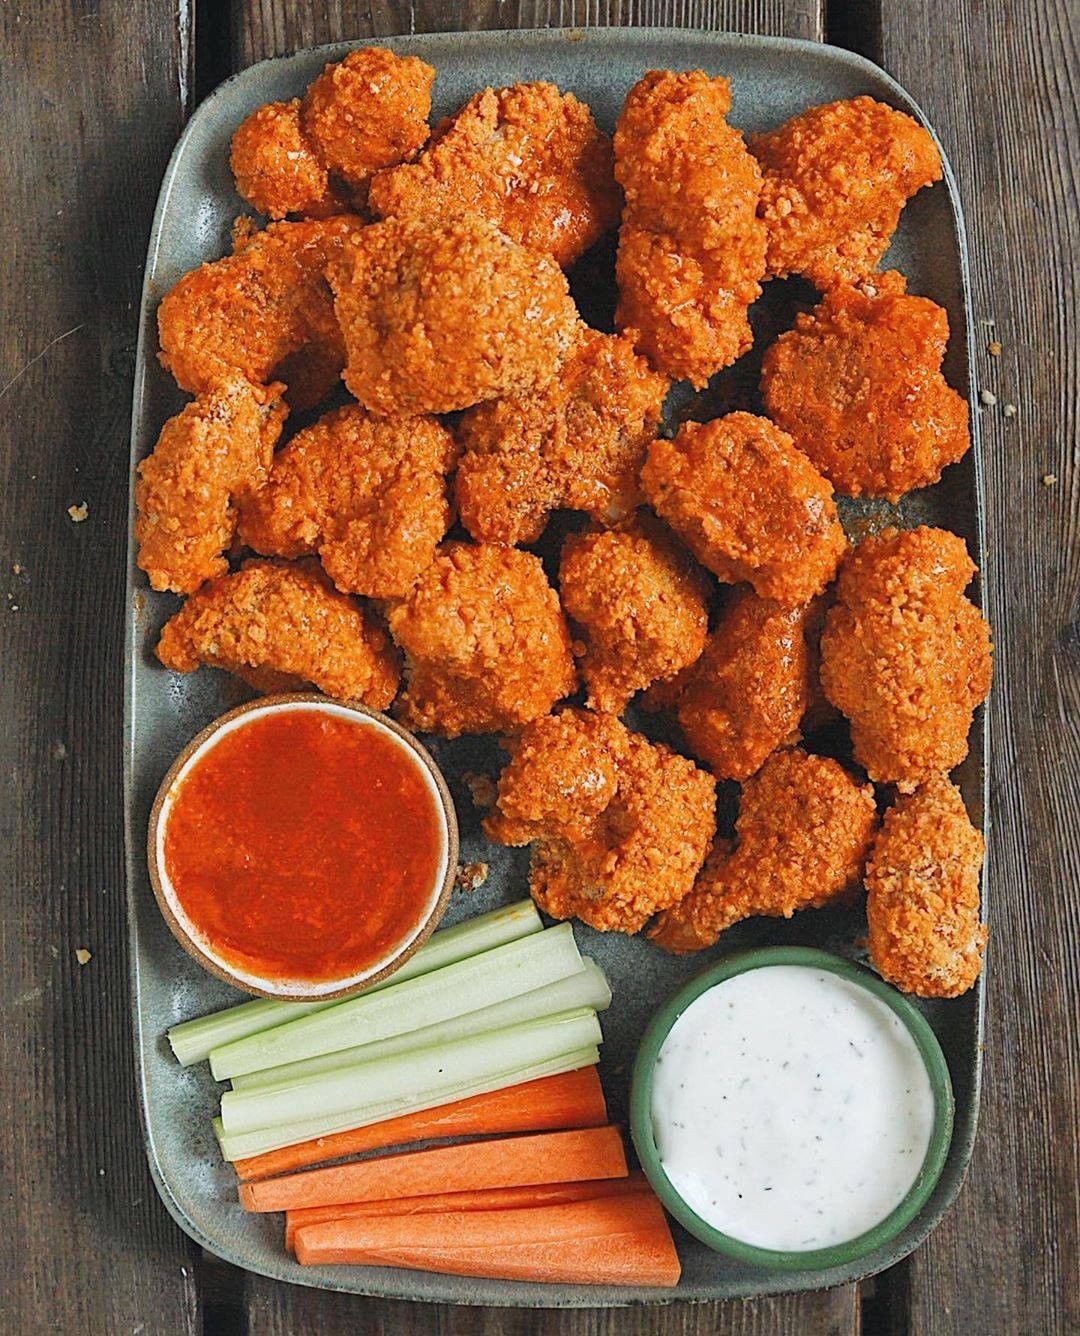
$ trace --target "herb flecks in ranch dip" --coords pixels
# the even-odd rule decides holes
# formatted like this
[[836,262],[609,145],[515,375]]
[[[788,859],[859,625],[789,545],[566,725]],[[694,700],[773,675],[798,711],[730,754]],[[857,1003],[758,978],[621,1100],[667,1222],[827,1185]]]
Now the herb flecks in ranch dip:
[[934,1119],[934,1102],[927,1071],[911,1034],[887,1005],[864,988],[819,968],[777,965],[744,972],[704,992],[675,1022],[657,1058],[651,1096],[654,1131],[663,1167],[673,1186],[702,1220],[735,1239],[770,1250],[803,1251],[831,1246],[857,1237],[887,1217],[912,1188],[926,1156]]
[[164,838],[165,869],[180,905],[210,950],[227,964],[267,979],[320,981],[351,977],[373,967],[416,932],[428,909],[444,852],[436,796],[408,752],[378,727],[313,708],[271,711],[224,733],[179,782],[168,813]]

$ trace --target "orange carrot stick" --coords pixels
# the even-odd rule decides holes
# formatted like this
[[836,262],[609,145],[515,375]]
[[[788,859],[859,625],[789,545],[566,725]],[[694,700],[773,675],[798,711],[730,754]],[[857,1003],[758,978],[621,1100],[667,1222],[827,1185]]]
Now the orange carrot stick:
[[[666,1227],[632,1234],[606,1236],[595,1239],[525,1245],[493,1245],[488,1248],[375,1250],[355,1255],[344,1253],[338,1260],[359,1265],[386,1266],[473,1277],[482,1277],[540,1283],[656,1287],[675,1287],[682,1271],[670,1232]],[[300,1256],[301,1245],[298,1241],[298,1259],[304,1265],[319,1264],[325,1260],[311,1252]],[[298,1240],[311,1230],[298,1233]]]
[[397,1154],[241,1185],[238,1193],[244,1210],[259,1212],[437,1194],[447,1192],[625,1177],[628,1173],[620,1133],[614,1126],[470,1142]]
[[446,1193],[412,1198],[311,1207],[287,1211],[285,1245],[291,1252],[297,1230],[308,1225],[365,1216],[407,1216],[421,1214],[533,1207],[639,1193],[652,1193],[647,1181],[639,1170],[626,1178]]
[[681,1270],[661,1204],[649,1194],[634,1195],[519,1210],[447,1213],[416,1217],[366,1217],[307,1225],[296,1232],[296,1256],[303,1265],[340,1263],[395,1266],[470,1275],[549,1282],[674,1286]]
[[601,1126],[608,1121],[605,1100],[596,1067],[590,1067],[538,1079],[364,1127],[322,1137],[234,1162],[233,1167],[241,1181],[262,1179],[345,1156],[421,1140],[453,1136],[495,1134]]
[[416,1216],[367,1216],[306,1226],[296,1232],[298,1248],[303,1235],[309,1251],[319,1246],[337,1248],[345,1244],[354,1249],[456,1249],[485,1248],[494,1243],[522,1245],[594,1238],[615,1234],[627,1234],[655,1228],[664,1220],[662,1208],[653,1194],[634,1193],[569,1203],[512,1209],[443,1212]]

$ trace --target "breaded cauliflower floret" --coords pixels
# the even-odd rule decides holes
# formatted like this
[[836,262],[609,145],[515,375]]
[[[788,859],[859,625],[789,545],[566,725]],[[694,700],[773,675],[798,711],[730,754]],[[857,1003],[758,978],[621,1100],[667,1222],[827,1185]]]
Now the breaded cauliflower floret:
[[233,134],[230,153],[230,164],[238,193],[260,213],[278,221],[291,214],[311,218],[320,218],[343,212],[346,206],[331,184],[328,172],[302,130],[300,122],[300,102],[298,98],[288,102],[272,102],[259,107],[244,120]]
[[700,562],[727,583],[749,582],[760,596],[794,607],[821,593],[833,578],[846,543],[829,486],[787,434],[765,419],[741,411],[704,424],[684,423],[674,440],[659,439],[652,444],[641,477],[643,490],[657,512],[687,544]]
[[743,787],[733,852],[722,841],[717,845],[690,895],[659,919],[648,935],[665,949],[679,954],[711,946],[723,931],[746,918],[758,915],[787,918],[800,909],[819,908],[858,887],[878,822],[872,786],[858,784],[838,762],[794,749],[775,753]]
[[641,523],[631,529],[609,532],[589,532],[567,538],[562,549],[559,580],[562,603],[582,640],[579,665],[588,693],[587,703],[591,708],[619,715],[634,694],[659,680],[669,679],[695,661],[704,647],[707,629],[706,584],[704,574],[685,550],[658,525]]
[[392,634],[406,656],[407,687],[398,704],[399,717],[410,728],[451,737],[466,733],[515,732],[531,720],[548,713],[554,704],[575,690],[576,680],[569,635],[556,592],[550,587],[539,558],[515,549],[451,542],[443,545],[406,598],[390,604],[387,617]]
[[577,337],[579,319],[563,274],[551,259],[516,245],[484,219],[472,216],[434,223],[388,219],[353,234],[328,272],[347,352],[346,386],[369,411],[385,417],[456,411],[499,396],[529,394],[550,382]]
[[274,458],[267,484],[242,504],[239,531],[242,541],[264,555],[292,558],[317,553],[326,572],[341,591],[382,599],[404,595],[431,560],[451,521],[445,476],[454,461],[454,437],[434,418],[374,419],[356,404],[331,412],[295,436]]
[[866,876],[870,960],[882,977],[903,991],[925,997],[955,997],[967,991],[979,976],[988,931],[980,921],[979,877],[984,851],[983,838],[970,821],[959,790],[942,774],[925,781],[911,796],[901,796],[887,813],[869,859]]
[[959,764],[966,757],[973,711],[989,692],[991,673],[990,631],[981,613],[963,594],[976,569],[961,538],[944,530],[924,527],[903,531],[888,529],[863,541],[844,561],[837,585],[837,603],[828,613],[821,641],[821,684],[827,699],[850,720],[854,757],[877,783],[895,783],[901,792],[909,792],[922,782]]
[[476,540],[510,544],[535,542],[544,530],[551,510],[562,508],[586,511],[600,524],[613,525],[629,517],[642,501],[638,478],[648,446],[655,437],[670,382],[650,370],[628,340],[581,326],[574,347],[553,381],[540,390],[479,405],[462,416],[457,432],[464,451],[457,473],[457,501],[463,523]]
[[756,217],[762,176],[740,133],[724,121],[730,106],[730,86],[724,77],[711,78],[700,71],[678,73],[651,71],[628,93],[615,133],[616,176],[625,193],[616,272],[619,294],[616,322],[659,370],[675,379],[686,379],[698,387],[749,349],[753,340],[746,312],[760,294],[760,281],[765,273],[765,225]]
[[942,178],[941,159],[930,133],[910,117],[867,96],[809,108],[770,133],[751,136],[749,143],[764,172],[759,212],[767,227],[769,274],[782,277],[793,273],[805,276],[823,290],[840,281],[853,282],[873,270],[889,245],[905,202],[921,188]]
[[408,160],[427,142],[433,69],[415,57],[399,57],[384,48],[367,48],[351,52],[342,61],[326,66],[302,99],[261,105],[242,122],[232,137],[230,161],[238,193],[260,212],[278,220],[290,215],[325,217],[345,211],[350,195],[356,207],[364,207],[368,182],[374,173]]
[[[320,221],[273,223],[264,230],[242,234],[235,253],[188,272],[166,294],[157,310],[162,362],[183,389],[198,394],[240,374],[256,385],[281,379],[289,388],[286,397],[293,408],[312,407],[335,383],[344,361],[342,340],[324,271],[330,258],[341,250],[344,239],[361,228],[360,220],[348,215]],[[319,356],[305,362],[304,393],[299,396],[286,360],[312,350]],[[318,365],[319,376],[309,374]]]
[[528,83],[475,94],[450,121],[439,127],[436,137],[417,162],[382,173],[371,182],[369,205],[378,216],[435,219],[474,213],[484,217],[517,243],[549,255],[565,269],[617,222],[621,196],[614,179],[611,140],[597,129],[588,106],[549,83]]
[[884,496],[894,503],[906,492],[938,482],[944,467],[961,459],[970,446],[967,402],[947,384],[940,370],[949,335],[947,312],[928,299],[906,295],[904,276],[891,271],[865,280],[857,287],[842,285],[830,290],[815,311],[798,315],[794,329],[782,334],[764,355],[761,385],[767,412],[842,495]]
[[228,569],[225,556],[237,529],[237,504],[264,483],[287,410],[280,399],[282,384],[259,388],[235,376],[197,399],[164,424],[153,453],[138,465],[135,498],[136,507],[135,536],[139,546],[137,565],[149,575],[151,588],[187,594]]
[[512,758],[501,776],[496,807],[485,821],[485,832],[500,844],[533,844],[529,887],[540,908],[558,919],[577,917],[598,931],[638,932],[656,912],[677,903],[690,890],[714,834],[715,787],[711,777],[683,757],[628,730],[612,716],[571,709],[531,724],[513,746]]
[[344,700],[357,699],[376,709],[385,709],[395,697],[399,678],[398,658],[384,630],[350,598],[336,590],[315,562],[286,564],[250,559],[236,573],[212,580],[191,596],[163,628],[156,652],[162,664],[176,672],[192,672],[201,664],[230,671],[263,690],[309,682],[328,695]]
[[810,702],[810,665],[805,634],[808,606],[787,608],[740,588],[722,614],[701,655],[692,668],[678,679],[666,700],[653,700],[658,707],[673,703],[688,749],[708,766],[717,779],[744,780],[756,772],[771,753],[798,741],[800,722]]
[[429,134],[430,92],[436,71],[417,57],[401,57],[384,47],[366,47],[351,52],[341,61],[327,65],[306,91],[300,111],[300,126],[321,162],[354,193],[361,204],[369,181],[375,172],[410,159],[426,144]]

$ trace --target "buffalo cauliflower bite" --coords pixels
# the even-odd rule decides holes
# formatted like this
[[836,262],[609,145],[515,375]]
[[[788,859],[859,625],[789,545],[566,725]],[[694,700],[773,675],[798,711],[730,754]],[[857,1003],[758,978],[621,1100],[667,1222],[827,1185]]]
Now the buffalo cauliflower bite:
[[407,597],[388,606],[390,631],[406,656],[406,689],[398,703],[398,715],[409,728],[454,737],[465,733],[514,732],[575,690],[576,680],[569,635],[556,592],[551,588],[538,557],[514,549],[452,542],[443,545]]
[[765,228],[756,215],[761,185],[761,172],[738,131],[724,121],[730,106],[730,84],[722,77],[710,78],[701,71],[678,73],[651,71],[628,93],[615,133],[616,176],[625,193],[616,272],[619,294],[616,322],[661,371],[675,379],[687,379],[699,388],[750,348],[753,339],[746,312],[759,295],[765,270]]
[[759,211],[768,233],[768,273],[781,277],[799,273],[824,290],[836,282],[852,282],[872,271],[888,247],[905,202],[921,188],[942,178],[941,158],[929,132],[905,114],[865,96],[806,109],[770,133],[750,136],[750,148],[764,171]]
[[[256,385],[280,379],[288,386],[286,397],[292,408],[313,407],[335,384],[345,359],[342,339],[324,269],[348,236],[361,230],[360,220],[349,215],[318,221],[273,223],[262,231],[241,230],[234,254],[202,265],[183,276],[164,297],[157,312],[162,362],[182,388],[198,395],[240,374]],[[294,361],[292,373],[284,363],[304,353],[301,395]]]
[[291,214],[319,218],[342,212],[346,208],[330,181],[328,172],[304,134],[300,122],[300,102],[298,98],[288,102],[272,102],[259,107],[240,124],[231,140],[230,163],[238,193],[259,212],[277,221]]
[[810,701],[810,665],[805,634],[808,606],[790,608],[759,598],[751,589],[741,589],[725,608],[699,659],[690,670],[678,678],[669,701],[656,701],[657,705],[673,704],[687,747],[720,779],[744,780],[756,772],[772,752],[799,741],[800,722]]
[[714,834],[715,787],[711,778],[687,759],[628,730],[612,716],[572,709],[533,722],[512,746],[512,757],[500,780],[496,806],[485,822],[486,833],[500,844],[533,844],[529,887],[540,908],[558,919],[576,917],[599,931],[638,932],[656,912],[677,903],[690,890]]
[[282,683],[311,683],[328,695],[343,700],[359,700],[376,709],[386,709],[396,694],[399,676],[398,658],[385,632],[353,600],[335,589],[315,562],[284,564],[251,559],[236,572],[210,581],[189,597],[162,630],[156,653],[165,666],[177,672],[192,672],[201,664],[231,671],[259,689],[280,689]]
[[367,409],[383,417],[452,412],[500,396],[530,393],[550,382],[577,337],[578,317],[563,274],[550,258],[522,249],[482,218],[473,216],[434,223],[389,219],[354,233],[328,271],[347,352],[345,384]]
[[925,781],[911,796],[901,796],[887,814],[868,863],[866,877],[870,960],[883,978],[905,992],[924,997],[952,998],[969,990],[980,973],[988,931],[980,921],[979,877],[984,849],[982,836],[972,825],[958,789],[942,774]]
[[476,93],[451,120],[440,127],[432,143],[416,162],[381,173],[371,182],[369,205],[379,217],[444,219],[470,213],[481,215],[517,243],[549,255],[565,269],[617,222],[621,197],[614,178],[610,139],[598,130],[588,106],[549,83],[530,83]]
[[642,502],[638,478],[650,441],[654,440],[669,382],[652,371],[627,340],[580,326],[575,344],[555,379],[540,390],[479,405],[463,415],[457,433],[464,450],[456,477],[457,504],[465,527],[476,540],[513,544],[534,542],[541,536],[551,511],[561,508],[585,511],[600,524],[611,525],[627,519]]
[[782,335],[766,352],[762,369],[762,391],[767,412],[842,495],[884,496],[895,504],[905,492],[937,483],[944,467],[961,459],[970,446],[967,402],[946,383],[940,369],[949,335],[947,312],[928,299],[906,295],[904,276],[891,271],[865,280],[859,287],[836,286],[813,312],[798,315],[794,328]]
[[188,405],[164,424],[153,453],[138,465],[135,498],[136,509],[135,536],[139,546],[137,565],[149,575],[151,588],[185,594],[196,590],[204,581],[223,574],[228,568],[224,554],[232,543],[237,527],[237,504],[264,483],[286,412],[280,398],[281,384],[261,388],[235,376]]
[[262,554],[289,558],[317,554],[325,571],[342,591],[381,599],[404,595],[431,560],[452,519],[444,478],[454,459],[454,439],[444,426],[429,416],[401,420],[373,418],[356,404],[333,411],[299,433],[274,458],[266,485],[242,503],[239,531],[242,541]]
[[629,530],[606,532],[588,532],[567,538],[562,550],[559,576],[560,598],[581,639],[579,665],[592,709],[620,714],[634,694],[656,681],[670,678],[696,660],[704,647],[707,629],[706,580],[697,564],[659,525],[640,524]]
[[794,749],[775,753],[743,787],[734,849],[719,841],[690,894],[658,919],[648,935],[665,949],[679,954],[711,946],[725,929],[750,916],[791,917],[797,910],[820,907],[858,888],[878,821],[872,786],[856,782],[838,762]]
[[399,57],[384,48],[366,48],[352,52],[340,62],[327,65],[302,99],[261,105],[242,122],[232,138],[230,162],[238,193],[260,212],[278,220],[292,214],[322,218],[345,210],[348,195],[358,208],[364,206],[367,184],[374,173],[412,158],[427,141],[433,68],[413,57]]
[[300,125],[320,161],[362,201],[371,177],[378,171],[413,158],[429,138],[430,91],[436,71],[417,57],[402,57],[383,47],[367,47],[350,52],[342,61],[328,64],[307,90],[300,109]]
[[826,697],[850,720],[854,756],[876,783],[894,783],[903,793],[938,773],[950,770],[966,757],[973,711],[989,692],[991,672],[990,630],[980,612],[963,594],[976,571],[961,537],[940,529],[922,527],[905,531],[890,529],[864,540],[846,559],[837,582],[837,603],[828,613],[821,641],[821,684]]
[[787,434],[765,419],[741,411],[707,423],[685,423],[673,440],[657,439],[651,447],[641,476],[643,490],[656,511],[686,543],[701,563],[727,583],[749,582],[760,596],[794,607],[821,593],[833,578],[846,543],[829,486]]

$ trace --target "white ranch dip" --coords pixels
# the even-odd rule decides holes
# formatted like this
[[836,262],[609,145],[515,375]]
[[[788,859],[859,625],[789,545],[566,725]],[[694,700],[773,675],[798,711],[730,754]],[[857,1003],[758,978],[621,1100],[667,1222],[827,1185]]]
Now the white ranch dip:
[[934,1120],[934,1100],[927,1071],[911,1034],[891,1009],[867,990],[832,973],[810,966],[778,965],[749,970],[709,989],[690,1005],[670,1030],[657,1058],[652,1088],[652,1122],[662,1165],[673,1186],[701,1219],[732,1238],[772,1250],[807,1251],[851,1240],[883,1220],[906,1196],[924,1163]]

